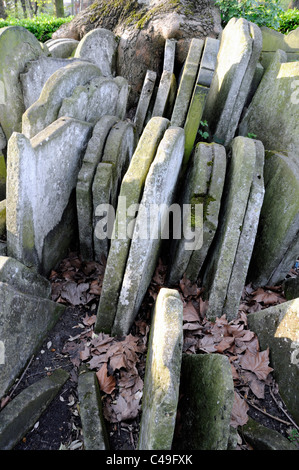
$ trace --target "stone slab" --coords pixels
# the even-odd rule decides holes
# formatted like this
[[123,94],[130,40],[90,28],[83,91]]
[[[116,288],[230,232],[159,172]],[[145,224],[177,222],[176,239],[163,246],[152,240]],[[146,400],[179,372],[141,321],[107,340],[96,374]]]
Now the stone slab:
[[144,382],[144,388],[138,450],[171,450],[176,418],[179,390],[182,355],[183,332],[182,328],[183,314],[183,303],[177,290],[162,288],[159,292],[155,306],[150,334]]
[[0,256],[6,256],[7,252],[7,246],[5,242],[1,242],[0,240]]
[[103,153],[107,137],[113,125],[119,121],[116,116],[105,115],[94,125],[92,136],[89,141],[83,159],[82,165],[78,175],[76,190],[76,201],[78,218],[78,222],[80,249],[81,256],[86,260],[92,260],[93,256],[93,206],[92,187],[97,167],[101,160]]
[[5,199],[0,202],[0,237],[2,237],[3,238],[6,234],[6,201]]
[[83,372],[79,374],[78,381],[78,393],[80,409],[80,415],[82,426],[84,446],[84,450],[91,450],[96,451],[109,449],[109,443],[102,411],[101,393],[100,392],[98,380],[94,372]]
[[60,39],[54,40],[47,44],[48,49],[52,57],[59,58],[70,58],[74,53],[79,43],[79,41],[72,39],[65,40],[64,38]]
[[297,298],[299,298],[299,277],[297,276],[295,277],[291,277],[286,279],[283,283],[283,288],[286,300],[291,300]]
[[87,59],[96,65],[100,69],[103,76],[109,77],[115,74],[116,58],[118,43],[117,39],[113,32],[103,28],[97,28],[87,33],[81,40],[75,52],[75,58],[80,58]]
[[136,218],[135,225],[122,286],[120,293],[116,315],[112,333],[117,335],[129,334],[128,333],[138,311],[151,279],[157,263],[161,244],[161,238],[168,222],[169,208],[173,201],[183,157],[184,147],[184,129],[172,127],[166,130],[163,138],[159,145],[155,158],[150,168],[146,179],[145,186],[141,202],[141,207]]
[[[126,117],[126,112],[127,114],[129,95],[131,90],[131,86],[129,85],[128,80],[123,77],[119,76],[118,76],[114,78],[114,83],[116,83],[119,89],[118,98],[116,105],[116,109],[115,114],[123,121]],[[111,114],[111,109],[110,112]]]
[[165,44],[164,50],[163,71],[167,70],[170,74],[174,73],[175,58],[176,48],[177,41],[174,39],[166,39]]
[[49,376],[39,380],[30,386],[26,388],[20,393],[1,411],[0,420],[0,450],[12,450],[21,439],[34,425],[67,380],[70,375],[65,371],[59,368]]
[[261,211],[260,220],[256,241],[253,252],[249,272],[247,278],[252,280],[254,286],[267,285],[273,285],[278,282],[283,280],[297,259],[299,247],[299,169],[298,160],[296,156],[275,152],[267,151],[265,155],[265,165],[264,169],[265,187],[266,188],[263,206]]
[[5,199],[6,195],[6,164],[4,156],[0,153],[0,200],[1,200]]
[[18,76],[23,72],[25,66],[29,61],[34,60],[43,55],[43,51],[39,42],[34,35],[24,28],[19,26],[10,26],[0,29],[0,119],[0,123],[7,139],[8,140],[14,131],[21,132],[22,115],[25,110],[21,84]]
[[210,87],[215,70],[217,61],[217,57],[219,50],[220,44],[220,40],[215,38],[207,37],[205,43],[201,60],[200,65],[199,71],[197,79],[197,84],[207,87]]
[[149,70],[146,73],[138,103],[134,119],[134,123],[136,127],[138,133],[140,136],[144,128],[146,116],[149,108],[150,103],[154,90],[156,80],[157,76],[156,72]]
[[55,303],[48,299],[26,294],[5,283],[0,282],[0,303],[1,307],[0,324],[0,341],[1,347],[0,376],[0,396],[2,397],[25,367],[32,356],[45,338],[47,334],[53,327],[65,310],[65,306]]
[[264,450],[285,451],[296,450],[296,444],[294,444],[280,433],[277,431],[268,427],[262,425],[256,421],[249,417],[247,422],[242,428],[242,434],[246,440],[252,447],[255,450]]
[[83,151],[85,150],[91,131],[91,125],[87,123],[68,118],[60,118],[31,140],[27,139],[23,134],[14,133],[9,142],[8,151],[7,176],[7,234],[8,254],[26,265],[35,267],[40,273],[47,275],[64,256],[74,236],[76,228],[76,218],[75,189]]
[[249,328],[257,334],[261,350],[269,349],[270,366],[273,368],[273,375],[279,387],[280,394],[289,412],[297,424],[299,423],[299,394],[298,390],[299,370],[299,298],[247,315]]
[[71,96],[76,87],[80,85],[84,85],[94,78],[101,76],[101,71],[94,64],[78,63],[75,62],[54,72],[46,82],[40,95],[39,99],[28,108],[23,115],[22,120],[22,132],[26,137],[31,138],[39,133],[56,120],[64,98]]
[[[155,156],[157,148],[169,124],[167,119],[160,117],[156,117],[151,119],[145,128],[139,140],[138,145],[134,153],[128,169],[124,176],[121,184],[113,234],[105,271],[100,301],[98,309],[95,330],[110,333],[112,328],[117,308],[117,304],[129,250],[133,228],[130,228],[134,222],[135,214],[130,214],[129,209],[140,202],[144,188],[145,180],[152,162]],[[124,215],[121,200],[124,200],[126,206]]]
[[192,355],[183,354],[180,395],[183,397],[179,403],[179,408],[182,418],[182,426],[179,435],[175,444],[175,448],[179,451],[207,450],[211,451],[220,450],[227,450],[229,442],[231,414],[234,400],[234,386],[230,363],[228,359],[225,355],[217,354],[190,354]]
[[194,37],[191,41],[188,53],[182,73],[174,106],[171,118],[171,125],[180,127],[184,126],[190,100],[192,95],[198,72],[204,41]]
[[151,116],[153,117],[157,116],[166,117],[166,115],[172,107],[173,103],[171,102],[171,98],[176,92],[177,87],[175,75],[166,70],[164,70],[161,77],[158,88],[153,109]]

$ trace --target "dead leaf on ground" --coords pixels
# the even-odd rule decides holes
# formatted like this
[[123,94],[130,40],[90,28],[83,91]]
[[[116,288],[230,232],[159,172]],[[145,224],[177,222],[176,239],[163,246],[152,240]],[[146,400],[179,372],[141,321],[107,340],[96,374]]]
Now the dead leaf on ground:
[[99,383],[100,390],[105,393],[110,394],[115,390],[116,385],[116,381],[113,375],[108,376],[108,372],[107,363],[104,363],[101,367],[96,373],[97,378]]
[[245,400],[235,391],[234,392],[234,399],[231,417],[231,423],[230,423],[232,427],[237,428],[238,426],[242,426],[246,424],[248,420],[248,416],[247,414],[249,407]]

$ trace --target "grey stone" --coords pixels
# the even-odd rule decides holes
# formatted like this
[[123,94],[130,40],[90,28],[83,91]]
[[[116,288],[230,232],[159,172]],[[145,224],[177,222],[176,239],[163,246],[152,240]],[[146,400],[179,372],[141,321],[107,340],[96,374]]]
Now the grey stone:
[[4,132],[0,124],[0,153],[7,145],[7,140]]
[[205,41],[202,58],[201,59],[199,71],[197,79],[197,84],[207,87],[210,87],[215,70],[217,61],[217,57],[219,50],[220,40],[215,38],[207,37]]
[[76,227],[76,206],[74,198],[77,179],[81,163],[81,158],[91,132],[91,125],[87,123],[68,118],[61,118],[49,126],[42,132],[29,141],[23,134],[14,133],[9,142],[8,149],[7,180],[7,242],[9,255],[17,259],[26,265],[35,267],[40,273],[47,275],[50,271],[65,255],[70,243],[73,239]]
[[22,72],[27,62],[34,60],[43,55],[43,51],[38,41],[33,34],[24,28],[19,26],[10,26],[0,29],[0,117],[0,123],[7,139],[8,140],[14,131],[21,132],[22,115],[25,111],[21,84],[19,80],[19,76]]
[[183,332],[182,328],[183,314],[183,303],[177,290],[163,288],[159,291],[154,310],[149,341],[144,384],[144,389],[138,450],[171,450],[172,441],[174,432],[179,394],[180,377],[182,353]]
[[2,200],[0,203],[0,237],[4,237],[6,233],[6,200]]
[[299,168],[297,156],[293,155],[267,151],[265,157],[264,179],[266,188],[256,240],[249,269],[248,278],[252,280],[254,286],[271,285],[283,280],[293,265],[297,258],[299,250]]
[[258,62],[253,78],[249,94],[248,94],[246,103],[245,107],[247,108],[250,104],[256,92],[261,81],[265,70],[264,69],[264,68],[260,62]]
[[293,278],[293,277],[285,279],[283,283],[283,288],[285,296],[287,300],[291,300],[297,298],[299,298],[299,278],[298,276]]
[[153,117],[157,116],[166,117],[166,113],[173,108],[173,104],[171,101],[172,96],[176,94],[175,93],[177,88],[175,75],[166,70],[164,70],[161,77],[155,100],[155,102],[151,116]]
[[164,52],[163,71],[168,71],[171,75],[174,71],[176,45],[177,41],[174,39],[166,39],[165,44]]
[[0,324],[0,344],[1,348],[0,373],[0,397],[4,395],[24,368],[30,359],[64,311],[66,306],[55,303],[48,299],[26,294],[5,283],[0,282],[0,303],[1,307]]
[[92,187],[97,167],[101,161],[107,137],[113,125],[118,122],[118,117],[107,115],[99,119],[94,128],[85,153],[80,171],[79,171],[76,189],[76,199],[78,219],[79,236],[80,246],[80,253],[84,260],[91,260],[93,256],[93,206]]
[[115,113],[121,120],[125,119],[128,106],[129,95],[130,93],[131,88],[128,82],[128,80],[123,77],[119,76],[118,76],[114,78],[114,83],[116,83],[119,89],[118,98],[116,105],[116,109]]
[[90,60],[93,63],[101,70],[103,76],[109,77],[115,74],[116,57],[118,42],[113,32],[103,28],[97,28],[87,33],[81,40],[76,50],[75,55],[76,58],[81,58]]
[[82,426],[84,445],[85,450],[109,450],[109,443],[102,411],[101,393],[100,392],[98,380],[94,372],[85,371],[80,373],[78,379],[78,393],[80,408],[80,415]]
[[258,337],[261,350],[269,349],[270,366],[273,368],[273,375],[279,387],[280,394],[288,410],[297,424],[299,421],[299,394],[298,390],[299,370],[299,298],[247,315],[250,330],[254,331]]
[[184,129],[172,127],[166,130],[163,138],[159,145],[155,158],[149,170],[146,180],[140,207],[136,219],[123,281],[118,302],[118,306],[112,333],[124,335],[128,333],[138,311],[155,269],[161,246],[161,242],[169,217],[169,208],[173,201],[184,150]]
[[23,115],[22,120],[22,132],[26,137],[31,138],[43,130],[57,119],[59,111],[64,98],[71,96],[76,87],[80,85],[84,85],[94,78],[101,76],[101,71],[94,64],[80,63],[76,62],[61,68],[52,74],[45,84],[38,100],[29,107]]
[[58,369],[49,376],[39,380],[19,393],[1,412],[0,419],[0,450],[11,450],[34,425],[50,403],[55,397],[70,375],[62,369]]
[[79,43],[80,42],[74,39],[69,40],[71,39],[66,40],[63,38],[64,39],[60,39],[54,40],[48,43],[47,44],[48,49],[52,57],[61,58],[67,58],[71,57],[74,53]]
[[0,201],[6,198],[6,164],[4,156],[0,154]]
[[242,18],[238,19],[232,18],[228,23],[222,33],[216,68],[212,81],[205,109],[204,118],[208,123],[214,141],[222,144],[226,146],[230,143],[234,136],[249,92],[262,47],[262,36],[258,26]]
[[174,106],[171,118],[171,125],[180,127],[184,126],[189,104],[197,77],[204,41],[194,37],[191,41],[188,53],[182,73]]
[[114,227],[102,288],[102,292],[98,309],[95,330],[110,333],[112,328],[116,312],[118,299],[121,287],[132,236],[130,227],[134,222],[135,214],[123,214],[123,208],[121,202],[125,197],[126,208],[127,210],[140,202],[146,178],[151,164],[155,156],[157,148],[169,124],[168,119],[156,117],[151,119],[145,128],[141,136],[127,171],[121,183]]
[[135,116],[134,119],[134,123],[136,127],[138,134],[141,135],[145,124],[145,120],[153,93],[157,75],[156,72],[148,70],[146,74],[140,96],[139,98]]
[[230,364],[228,359],[225,355],[217,354],[192,354],[190,355],[184,354],[182,362],[181,385],[180,393],[182,397],[179,403],[179,408],[182,418],[182,425],[179,436],[175,443],[175,447],[178,451],[211,450],[227,450],[230,436],[230,425],[231,415],[234,399],[234,386]]
[[6,256],[7,252],[7,246],[5,242],[1,242],[0,240],[0,256]]
[[295,445],[281,434],[273,429],[266,427],[255,421],[251,418],[249,418],[246,424],[242,428],[242,434],[247,442],[251,445],[254,450],[271,450],[282,451],[297,450]]

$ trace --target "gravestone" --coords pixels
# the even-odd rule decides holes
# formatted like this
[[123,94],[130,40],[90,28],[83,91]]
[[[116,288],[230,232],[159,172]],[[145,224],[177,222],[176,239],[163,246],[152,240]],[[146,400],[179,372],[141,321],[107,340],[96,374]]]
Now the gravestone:
[[171,127],[165,131],[164,137],[160,143],[155,157],[147,176],[141,203],[135,223],[134,230],[118,303],[112,334],[121,335],[128,333],[138,311],[151,279],[157,263],[163,234],[169,220],[169,207],[173,202],[184,151],[184,132],[182,128]]
[[68,118],[60,118],[30,140],[20,133],[14,133],[9,142],[8,149],[7,176],[7,235],[8,253],[26,265],[33,266],[41,273],[47,275],[50,271],[65,255],[70,243],[74,236],[76,227],[76,210],[74,196],[78,173],[80,168],[82,153],[86,146],[91,132],[91,125],[87,123]]
[[74,39],[66,38],[67,39],[62,38],[62,39],[51,40],[46,44],[49,51],[52,57],[61,58],[68,58],[74,55],[76,49],[79,43],[80,42]]
[[152,117],[159,116],[163,117],[167,115],[172,109],[173,105],[172,98],[175,94],[177,88],[175,75],[166,70],[164,70],[161,77],[158,88],[152,113],[151,114]]
[[20,73],[22,73],[27,63],[38,58],[43,55],[43,51],[39,42],[34,35],[24,28],[19,26],[10,26],[0,29],[0,123],[7,140],[8,140],[14,131],[21,132],[22,115],[25,111],[21,84],[19,78]]
[[197,79],[197,84],[207,87],[210,87],[215,70],[217,61],[217,56],[219,51],[220,41],[221,40],[210,37],[207,37],[205,41],[202,57],[201,59],[199,71]]
[[179,394],[180,375],[182,355],[183,331],[182,327],[183,319],[183,304],[178,291],[170,289],[162,288],[159,292],[156,302],[153,316],[149,340],[146,367],[144,381],[144,388],[138,450],[171,450],[173,436],[174,432]]
[[139,99],[134,119],[134,123],[136,127],[138,133],[140,136],[143,130],[146,117],[154,90],[157,75],[156,72],[148,70],[146,74],[141,92]]
[[175,39],[171,39],[167,38],[165,42],[164,52],[163,71],[167,71],[172,74],[174,71],[175,60],[176,46],[177,42]]
[[57,119],[59,111],[64,98],[71,96],[76,87],[80,85],[84,85],[94,78],[101,76],[101,71],[93,64],[85,64],[81,63],[73,63],[65,67],[61,68],[51,75],[45,84],[38,100],[29,107],[23,115],[22,120],[22,132],[27,138],[31,138],[43,130]]
[[[95,330],[110,333],[112,328],[117,308],[117,304],[130,246],[132,233],[129,233],[133,230],[131,227],[134,222],[135,213],[130,213],[129,209],[140,202],[144,188],[145,180],[152,162],[155,156],[157,148],[169,124],[168,119],[156,117],[151,119],[145,128],[140,138],[128,169],[122,181],[120,189],[113,234],[105,271],[100,301],[98,309]],[[125,203],[125,209],[122,205],[123,199]]]

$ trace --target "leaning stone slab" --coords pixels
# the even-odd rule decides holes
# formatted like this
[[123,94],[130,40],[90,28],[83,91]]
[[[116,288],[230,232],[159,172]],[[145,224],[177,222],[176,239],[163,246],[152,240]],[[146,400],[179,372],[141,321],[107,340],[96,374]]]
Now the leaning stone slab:
[[255,286],[266,285],[273,285],[278,282],[283,280],[297,259],[299,247],[299,170],[298,159],[296,155],[267,151],[265,157],[265,162],[264,175],[266,191],[262,208],[257,236],[252,256],[248,277],[252,281]]
[[9,142],[8,151],[7,180],[7,242],[9,255],[17,259],[26,265],[35,267],[40,273],[47,275],[50,271],[64,256],[75,233],[76,223],[75,189],[81,162],[82,153],[85,148],[91,132],[91,125],[85,122],[77,121],[70,118],[60,118],[31,140],[27,139],[23,134],[14,133]]
[[286,279],[283,283],[283,288],[286,300],[292,300],[296,298],[299,298],[299,277],[297,276],[295,277],[291,277]]
[[[263,142],[265,149],[292,153],[297,158],[299,146],[298,126],[299,110],[298,103],[299,61],[295,62],[287,62],[286,52],[278,50],[275,55],[271,64],[266,71],[246,113],[240,124],[239,135],[248,135],[248,133],[253,133],[257,135],[257,138]],[[270,113],[266,110],[272,109]]]
[[265,450],[284,451],[297,450],[296,445],[286,438],[280,433],[274,430],[269,428],[262,425],[256,421],[249,417],[247,422],[242,428],[242,434],[247,442],[251,445],[254,450]]
[[29,31],[22,27],[18,26],[11,26],[0,29],[0,123],[8,141],[14,131],[21,132],[22,115],[25,111],[21,84],[19,80],[19,76],[23,71],[25,66],[29,61],[34,60],[43,55],[43,51],[38,40]]
[[149,341],[144,384],[144,389],[138,450],[170,450],[171,448],[175,425],[179,392],[182,351],[183,332],[182,328],[183,312],[183,305],[177,290],[163,288],[159,291],[154,310]]
[[161,77],[159,84],[151,117],[160,116],[166,116],[167,111],[172,108],[173,104],[171,101],[171,96],[175,95],[177,86],[176,85],[176,79],[174,74],[166,70],[164,70]]
[[0,154],[0,200],[1,200],[5,199],[6,195],[6,164],[4,156]]
[[65,40],[64,38],[60,39],[57,39],[52,41],[47,44],[48,49],[52,57],[59,58],[67,58],[71,57],[74,53],[79,43],[79,41],[72,39]]
[[161,245],[161,241],[169,222],[169,208],[173,201],[183,156],[184,148],[184,129],[172,127],[166,130],[163,138],[159,145],[155,158],[149,170],[146,180],[140,207],[136,220],[125,272],[121,290],[112,334],[121,335],[128,333],[138,311],[151,279],[157,263]]
[[24,390],[18,395],[1,411],[0,418],[0,450],[11,450],[34,425],[67,380],[70,375],[65,371],[59,368],[49,376],[38,381]]
[[129,95],[131,88],[128,82],[128,80],[123,77],[119,76],[118,76],[114,78],[114,83],[118,84],[117,85],[119,90],[118,97],[116,105],[116,109],[115,113],[121,120],[125,120],[128,104]]
[[96,65],[100,69],[103,76],[109,77],[115,74],[116,58],[118,42],[113,32],[103,28],[98,28],[91,31],[84,36],[77,47],[74,57],[79,58],[87,59]]
[[0,240],[0,256],[6,256],[7,252],[7,246],[5,242],[1,242]]
[[107,115],[99,119],[94,128],[85,153],[80,171],[79,171],[76,189],[76,199],[78,219],[79,236],[80,246],[80,253],[84,260],[91,260],[93,257],[93,206],[92,187],[97,167],[101,161],[107,137],[113,125],[117,123],[119,119],[115,116]]
[[183,70],[173,110],[171,117],[171,125],[180,127],[184,126],[189,106],[190,99],[191,99],[198,72],[203,47],[204,43],[203,40],[194,37],[191,42]]
[[217,61],[217,57],[219,50],[220,40],[215,38],[207,37],[205,43],[200,65],[199,71],[197,79],[197,84],[207,87],[210,87],[215,70]]
[[31,138],[43,130],[57,119],[59,111],[64,98],[71,96],[75,88],[80,85],[84,85],[94,78],[101,76],[101,71],[94,64],[78,63],[76,62],[61,68],[51,75],[45,84],[38,100],[29,107],[23,115],[22,122],[22,132],[26,137]]
[[166,39],[165,43],[164,52],[163,71],[168,71],[171,75],[174,71],[176,45],[177,41],[174,39]]
[[112,328],[117,308],[117,304],[125,269],[127,259],[130,246],[135,214],[123,213],[122,201],[125,201],[126,206],[123,210],[127,210],[140,202],[144,188],[145,180],[159,144],[163,137],[164,133],[169,125],[169,121],[166,118],[156,117],[151,119],[145,128],[139,140],[138,145],[134,153],[128,169],[122,181],[119,195],[113,234],[105,271],[105,272],[95,328],[96,331],[104,331],[109,334]]
[[0,237],[4,237],[6,233],[6,200],[2,200],[0,203]]
[[149,107],[150,103],[153,93],[157,75],[156,72],[148,70],[146,74],[141,92],[138,103],[134,119],[134,123],[136,127],[138,133],[140,136],[143,130],[146,117]]
[[9,284],[0,282],[0,303],[1,307],[0,324],[0,340],[1,350],[0,373],[0,397],[4,395],[24,368],[31,357],[35,352],[64,311],[65,307],[50,300],[33,295],[29,295],[17,290]]
[[227,450],[229,444],[231,415],[234,399],[234,385],[229,361],[226,356],[219,354],[190,355],[184,354],[182,362],[180,394],[182,397],[179,403],[179,408],[182,419],[182,426],[174,446],[178,450],[190,451],[199,450]]
[[84,445],[84,450],[109,450],[109,443],[102,411],[101,393],[100,392],[98,380],[94,372],[81,372],[78,378],[78,393],[80,408],[80,415],[82,426]]
[[210,320],[220,316],[226,301],[228,285],[229,284],[246,212],[248,200],[250,194],[256,162],[256,147],[254,141],[248,138],[241,138],[238,137],[233,140],[231,148],[231,156],[229,157],[228,172],[224,190],[224,201],[221,209],[221,220],[214,241],[214,247],[203,274],[202,284],[206,291],[206,296],[209,301],[207,316]]
[[242,18],[238,19],[232,18],[228,23],[222,32],[220,46],[217,58],[217,64],[210,88],[203,119],[207,120],[214,141],[227,146],[234,137],[240,117],[248,95],[262,46],[262,36],[258,26]]
[[248,315],[248,327],[258,335],[261,351],[269,347],[270,355],[270,365],[273,369],[273,375],[279,387],[280,394],[287,408],[295,421],[299,423],[299,393],[298,389],[299,371],[299,298]]

